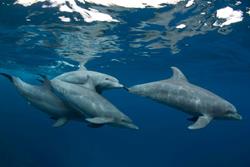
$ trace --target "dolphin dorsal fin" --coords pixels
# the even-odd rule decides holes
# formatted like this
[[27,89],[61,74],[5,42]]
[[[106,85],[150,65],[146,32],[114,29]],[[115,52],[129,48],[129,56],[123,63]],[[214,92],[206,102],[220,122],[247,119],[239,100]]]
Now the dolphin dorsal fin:
[[49,89],[51,89],[51,85],[50,80],[46,77],[48,76],[41,74],[37,74],[43,79],[36,79],[43,84],[43,86]]
[[188,82],[187,78],[185,76],[177,67],[171,67],[173,74],[171,78],[171,79],[180,80]]
[[85,62],[83,62],[79,64],[79,69],[80,71],[84,71],[88,69],[85,67]]

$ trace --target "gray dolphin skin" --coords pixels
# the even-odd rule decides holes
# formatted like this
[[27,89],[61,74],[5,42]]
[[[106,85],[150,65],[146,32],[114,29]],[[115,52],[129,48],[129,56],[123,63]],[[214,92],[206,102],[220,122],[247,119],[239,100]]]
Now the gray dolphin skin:
[[222,98],[207,90],[192,84],[188,81],[184,75],[179,69],[175,67],[171,67],[173,72],[173,76],[169,79],[142,84],[133,86],[129,88],[129,92],[152,99],[156,101],[170,106],[181,110],[188,114],[192,115],[194,123],[187,128],[192,129],[198,129],[206,127],[213,119],[222,119],[241,120],[242,118],[240,114],[238,114],[236,108],[230,103]]
[[120,84],[119,81],[119,80],[112,76],[102,73],[94,71],[87,70],[84,66],[80,66],[82,67],[78,70],[65,73],[58,76],[51,80],[52,83],[57,80],[59,80],[70,83],[75,84],[77,84],[96,91],[97,92],[101,94],[104,90],[119,88],[125,88],[124,85]]
[[20,78],[9,75],[4,73],[0,73],[0,75],[2,75],[9,79],[14,85],[22,96],[32,105],[42,111],[46,113],[52,118],[56,120],[56,121],[53,125],[53,127],[60,127],[67,123],[70,120],[84,121],[84,118],[81,113],[80,113],[67,105],[59,98],[50,91],[46,86],[47,85],[32,85],[25,82],[20,79]]
[[[112,126],[129,128],[134,129],[140,129],[135,125],[134,125],[131,119],[120,111],[112,104],[102,96],[96,92],[83,86],[81,86],[67,82],[63,82],[59,80],[53,80],[53,82],[45,78],[45,83],[46,81],[53,91],[73,108],[78,111],[82,113],[86,119],[85,118],[86,122],[90,123],[90,126],[96,127],[101,126],[107,124]],[[84,83],[88,82],[89,78],[88,76]]]

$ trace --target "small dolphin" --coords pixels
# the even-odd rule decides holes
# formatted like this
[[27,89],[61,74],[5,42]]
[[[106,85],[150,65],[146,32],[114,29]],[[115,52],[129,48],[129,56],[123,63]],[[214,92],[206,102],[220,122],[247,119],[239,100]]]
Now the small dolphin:
[[169,79],[143,84],[133,86],[129,88],[129,92],[142,96],[147,97],[156,101],[170,106],[181,110],[193,116],[190,120],[196,122],[188,127],[190,129],[198,129],[206,127],[213,119],[224,119],[241,120],[242,118],[240,114],[238,114],[236,108],[232,104],[218,96],[207,90],[192,84],[188,81],[184,75],[179,69],[175,67],[171,67],[173,72],[173,76]]
[[[50,86],[52,91],[64,100],[69,105],[76,110],[82,113],[86,119],[86,122],[90,123],[90,126],[94,127],[98,127],[107,124],[114,126],[123,127],[134,129],[140,129],[135,125],[134,125],[131,119],[120,111],[112,104],[102,96],[96,92],[88,88],[74,84],[57,80],[50,81],[44,77],[44,82],[47,82]],[[86,82],[90,78],[87,77]]]
[[57,80],[59,80],[70,83],[75,84],[77,84],[93,90],[94,90],[100,94],[105,90],[119,88],[125,88],[125,86],[120,83],[119,84],[119,80],[112,76],[102,73],[94,71],[87,70],[84,66],[80,66],[82,67],[78,70],[65,73],[58,76],[51,80],[52,83]]
[[9,75],[4,73],[0,73],[0,75],[2,75],[9,79],[14,85],[20,93],[30,104],[44,112],[48,114],[51,118],[56,120],[56,121],[53,125],[53,127],[58,127],[62,126],[68,122],[69,120],[73,120],[84,121],[84,118],[81,113],[80,113],[67,105],[59,98],[50,91],[45,84],[40,86],[38,85],[32,85],[25,82],[20,79],[20,78]]

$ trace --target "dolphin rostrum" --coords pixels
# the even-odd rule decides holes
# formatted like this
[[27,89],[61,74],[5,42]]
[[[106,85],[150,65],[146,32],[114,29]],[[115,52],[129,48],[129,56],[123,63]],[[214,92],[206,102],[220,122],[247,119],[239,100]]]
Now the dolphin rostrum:
[[[67,82],[63,82],[59,80],[54,80],[53,82],[44,77],[44,82],[47,82],[48,85],[50,85],[52,91],[56,94],[62,99],[69,105],[76,110],[82,113],[86,119],[85,120],[91,125],[89,126],[98,127],[107,124],[114,126],[123,127],[134,129],[140,129],[135,125],[133,124],[132,120],[118,109],[106,99],[98,93],[90,89],[83,86],[79,86],[79,85]],[[83,84],[87,83],[90,78],[91,77],[87,76],[85,82],[81,83]]]
[[47,87],[45,84],[41,85],[32,85],[21,80],[20,78],[12,76],[8,74],[2,73],[0,73],[0,75],[2,75],[9,79],[14,85],[22,96],[32,105],[42,111],[48,114],[52,119],[56,120],[56,121],[53,125],[53,127],[58,127],[62,126],[68,122],[70,120],[84,121],[84,118],[82,114],[70,107],[66,104],[52,92]]
[[236,108],[230,103],[222,98],[207,90],[197,86],[190,83],[184,75],[179,69],[175,67],[171,67],[173,72],[173,76],[169,79],[147,83],[133,86],[129,88],[129,92],[152,99],[156,101],[170,106],[181,110],[188,114],[193,116],[192,120],[196,122],[188,127],[190,129],[198,129],[206,127],[213,119],[224,119],[241,120],[242,118],[240,114],[238,114]]

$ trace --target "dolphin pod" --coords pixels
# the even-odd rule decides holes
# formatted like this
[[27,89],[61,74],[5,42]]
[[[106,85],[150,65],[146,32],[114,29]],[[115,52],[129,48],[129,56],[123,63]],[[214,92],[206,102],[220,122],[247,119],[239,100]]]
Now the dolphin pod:
[[[0,73],[2,75],[8,78],[14,85],[20,93],[32,105],[46,113],[53,119],[57,120],[56,121],[53,126],[58,127],[62,126],[70,120],[74,120],[87,122],[89,126],[94,128],[99,127],[105,124],[109,124],[113,126],[130,128],[135,129],[139,128],[131,122],[133,121],[127,116],[118,110],[118,109],[102,96],[98,94],[107,89],[122,88],[124,87],[117,79],[109,75],[93,71],[89,71],[84,68],[80,68],[82,69],[76,71],[65,73],[56,77],[50,81],[46,80],[38,80],[44,83],[41,85],[32,85],[27,83],[23,81],[19,78],[4,73]],[[67,85],[74,86],[76,93],[86,95],[83,102],[85,102],[83,106],[85,112],[82,112],[76,109],[75,110],[75,106],[61,98],[64,94],[61,94],[61,97],[57,96],[56,92],[53,92],[52,85],[57,85],[60,89],[60,85]],[[72,94],[72,89],[68,91],[63,92]],[[77,102],[73,101],[72,103],[78,104]],[[91,116],[95,117],[92,120]],[[84,98],[81,95],[80,98]]]
[[15,86],[22,96],[24,96],[31,104],[49,115],[52,119],[56,120],[53,126],[58,127],[62,126],[71,120],[86,122],[89,127],[97,128],[107,124],[116,127],[123,127],[133,129],[139,129],[128,116],[123,113],[103,96],[100,94],[106,90],[120,88],[125,88],[128,92],[151,99],[155,101],[180,110],[192,116],[193,117],[189,119],[194,122],[192,125],[188,126],[188,129],[200,129],[206,127],[212,120],[216,119],[241,120],[242,118],[233,105],[224,99],[205,89],[190,83],[182,72],[177,67],[171,67],[174,75],[168,79],[141,84],[127,88],[119,82],[119,80],[112,76],[98,72],[88,70],[82,66],[79,70],[65,73],[58,76],[50,80],[45,76],[41,75],[42,79],[42,85],[32,85],[27,83],[16,77],[3,73],[0,74],[8,78]]

